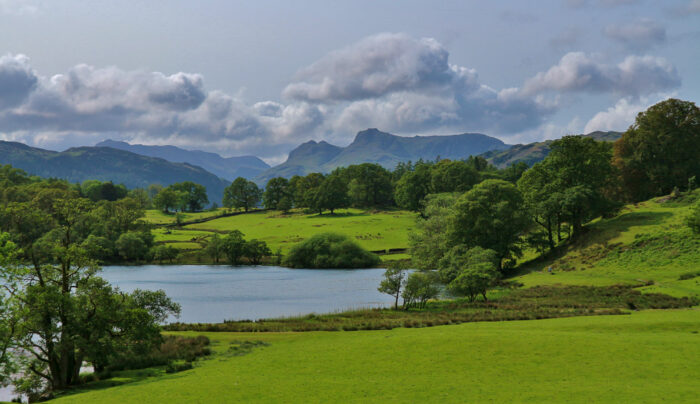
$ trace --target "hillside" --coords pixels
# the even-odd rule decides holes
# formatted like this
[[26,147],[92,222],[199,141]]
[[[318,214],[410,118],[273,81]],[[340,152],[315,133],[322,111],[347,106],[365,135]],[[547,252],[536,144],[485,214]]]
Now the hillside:
[[[544,159],[549,153],[549,147],[553,140],[547,140],[542,142],[537,142],[526,144],[517,144],[501,150],[493,150],[482,154],[490,163],[499,168],[505,168],[515,163],[524,162],[530,166]],[[604,132],[598,131],[587,134],[581,136],[594,138],[599,141],[606,141],[613,142],[620,138],[622,132],[613,132],[615,131]]]
[[70,182],[80,182],[91,179],[124,184],[129,188],[146,187],[152,184],[168,185],[176,182],[191,181],[204,185],[207,189],[210,202],[221,203],[224,189],[229,183],[200,167],[184,163],[174,163],[158,158],[144,156],[126,151],[105,147],[86,147],[72,148],[62,152],[58,152],[35,148],[20,143],[0,141],[0,164],[10,164],[31,174],[43,177],[52,177],[64,179]]
[[263,184],[271,178],[279,176],[288,177],[295,175],[305,175],[312,172],[329,172],[338,167],[364,163],[377,163],[391,170],[400,162],[423,160],[433,160],[438,157],[452,159],[463,159],[495,149],[499,150],[509,147],[498,139],[481,134],[469,133],[447,136],[424,136],[404,137],[394,135],[371,128],[358,133],[352,143],[346,147],[338,147],[322,141],[318,143],[311,141],[301,145],[290,153],[287,161],[266,171],[256,178],[256,182]]
[[[624,207],[620,214],[612,218],[598,219],[587,225],[587,233],[574,244],[561,246],[555,255],[546,258],[533,260],[520,266],[520,274],[514,279],[526,286],[549,284],[584,285],[609,285],[623,283],[633,284],[650,283],[641,289],[647,292],[659,292],[677,296],[700,296],[700,237],[693,235],[684,221],[695,201],[700,199],[700,190],[674,201],[664,197]],[[550,266],[553,271],[551,275],[547,270]]]
[[145,156],[161,158],[171,162],[182,163],[187,163],[201,167],[210,172],[222,178],[232,181],[238,177],[242,177],[252,179],[271,167],[256,156],[242,156],[225,158],[215,153],[206,152],[198,150],[187,150],[170,145],[160,146],[134,144],[118,141],[110,140],[106,140],[94,145],[97,147],[109,147],[127,151]]

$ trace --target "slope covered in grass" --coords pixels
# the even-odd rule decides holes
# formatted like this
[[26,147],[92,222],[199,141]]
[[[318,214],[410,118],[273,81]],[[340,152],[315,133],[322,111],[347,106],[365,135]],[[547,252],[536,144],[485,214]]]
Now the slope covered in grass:
[[[667,197],[655,199],[634,205],[627,205],[616,217],[597,220],[587,226],[588,232],[577,242],[564,246],[549,258],[532,261],[521,266],[519,275],[514,279],[528,286],[550,284],[606,285],[620,283],[654,282],[642,290],[665,293],[678,296],[700,296],[700,276],[681,280],[682,275],[700,271],[700,237],[692,233],[685,223],[685,219],[696,200],[700,199],[700,190],[676,200],[671,200]],[[547,271],[551,266],[552,274]]]
[[[398,329],[382,331],[246,334],[242,333],[209,333],[217,353],[212,359],[199,362],[195,369],[171,375],[140,379],[136,382],[61,398],[56,403],[113,403],[136,402],[200,403],[269,402],[568,402],[694,402],[700,387],[700,369],[696,358],[700,357],[700,310],[646,311],[624,316],[606,316],[492,323],[474,323],[418,329]],[[270,346],[259,346],[242,356],[236,340],[263,340]]]

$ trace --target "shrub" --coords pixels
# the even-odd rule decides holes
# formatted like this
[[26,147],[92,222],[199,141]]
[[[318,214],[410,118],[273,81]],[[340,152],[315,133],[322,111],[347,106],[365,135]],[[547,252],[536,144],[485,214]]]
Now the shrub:
[[322,233],[314,236],[293,246],[284,261],[285,265],[295,268],[364,268],[371,267],[378,264],[381,260],[376,255],[364,249],[348,237],[344,235],[329,233]]
[[686,222],[693,232],[700,235],[700,201],[691,209],[691,214],[687,217]]

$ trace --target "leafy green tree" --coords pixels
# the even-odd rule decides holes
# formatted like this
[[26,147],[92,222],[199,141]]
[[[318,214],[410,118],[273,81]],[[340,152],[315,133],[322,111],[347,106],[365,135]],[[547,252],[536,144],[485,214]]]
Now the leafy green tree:
[[118,253],[124,260],[141,260],[146,259],[153,242],[153,237],[150,233],[130,231],[131,232],[122,233],[119,237],[115,244]]
[[260,265],[264,257],[272,255],[272,253],[265,241],[253,239],[244,243],[243,254],[249,260],[252,265]]
[[179,252],[177,248],[171,246],[165,245],[159,245],[153,249],[153,259],[158,261],[162,264],[166,260],[172,263],[177,257]]
[[332,233],[319,233],[293,246],[284,260],[285,265],[295,268],[364,268],[371,267],[378,264],[381,260],[376,255],[369,252],[363,248],[355,241],[344,235]]
[[474,168],[465,162],[459,161],[442,160],[434,165],[431,170],[431,189],[433,193],[454,192],[463,192],[467,191],[480,181],[480,175]]
[[166,213],[168,213],[170,209],[175,209],[178,205],[178,193],[174,190],[170,188],[165,188],[160,190],[153,200],[154,206],[159,209]]
[[398,206],[404,209],[415,211],[419,211],[422,207],[423,202],[425,198],[431,191],[431,178],[430,166],[426,164],[417,164],[414,170],[405,172],[396,183],[394,198]]
[[382,279],[378,288],[379,292],[390,295],[395,298],[394,309],[398,309],[398,301],[401,294],[405,278],[405,269],[399,265],[395,265],[386,269]]
[[393,196],[392,177],[390,172],[378,164],[366,163],[358,165],[352,165],[345,168],[335,170],[334,173],[341,176],[348,185],[348,195],[352,206],[364,208],[375,207],[383,207],[392,205],[393,201]]
[[483,263],[489,263],[494,269],[498,267],[499,257],[495,251],[478,247],[479,246],[470,248],[464,245],[457,245],[441,258],[438,265],[438,272],[441,281],[445,284],[449,284],[457,278],[465,268],[471,268]]
[[463,244],[469,247],[480,247],[494,250],[499,258],[499,270],[501,269],[503,260],[521,256],[520,242],[521,237],[530,224],[530,220],[525,210],[522,195],[513,184],[502,180],[486,180],[459,198],[455,208],[455,218],[452,222],[449,229],[449,236],[453,245]]
[[404,309],[407,309],[412,307],[416,307],[420,309],[426,306],[427,301],[438,296],[440,290],[437,283],[436,274],[431,272],[424,272],[418,271],[410,274],[407,279],[402,293]]
[[220,259],[222,255],[225,255],[225,248],[223,239],[216,233],[208,238],[206,245],[204,249],[205,253],[215,260],[213,261],[218,264]]
[[555,190],[561,193],[562,206],[573,230],[572,238],[577,238],[582,231],[583,224],[597,216],[608,212],[616,206],[606,196],[606,191],[610,184],[612,176],[611,153],[611,146],[605,142],[598,142],[593,139],[579,136],[566,136],[561,139],[552,142],[550,154],[546,158],[544,163],[551,174],[551,183]]
[[503,179],[513,183],[517,183],[522,176],[529,168],[528,164],[522,161],[512,164],[502,171]]
[[282,210],[279,206],[283,198],[288,198],[290,193],[289,182],[286,178],[280,177],[276,177],[269,180],[266,186],[263,196],[263,203],[266,209]]
[[313,208],[315,203],[317,193],[319,188],[324,181],[325,177],[323,174],[317,173],[311,173],[304,177],[298,176],[293,177],[290,181],[290,188],[292,189],[294,202],[295,207]]
[[347,188],[345,183],[339,175],[335,174],[332,174],[324,179],[316,194],[313,207],[321,213],[325,210],[330,210],[331,214],[333,214],[335,209],[344,208],[348,206]]
[[223,250],[228,260],[230,265],[238,265],[241,259],[245,253],[245,246],[246,242],[244,238],[244,234],[238,230],[233,230],[226,235],[223,239]]
[[480,293],[486,301],[487,299],[486,294],[489,288],[498,280],[500,273],[494,264],[489,261],[471,263],[461,271],[456,278],[447,285],[447,289],[453,294],[461,296],[467,296],[472,303]]
[[564,204],[562,190],[558,189],[557,183],[554,181],[556,174],[548,159],[536,164],[530,169],[525,172],[518,181],[517,185],[523,196],[526,207],[534,222],[543,228],[546,233],[548,247],[553,250],[555,246],[554,233],[559,239],[560,235],[559,231],[564,212],[563,207]]
[[412,263],[417,269],[432,270],[438,268],[439,261],[443,256],[451,247],[451,241],[449,237],[449,229],[450,225],[454,219],[455,213],[454,208],[457,200],[457,196],[453,194],[435,194],[426,196],[425,208],[423,217],[417,219],[416,223],[415,230],[409,233],[409,245],[412,257]]
[[259,203],[262,196],[262,192],[255,183],[242,177],[238,177],[224,190],[223,206],[227,208],[243,208],[245,212],[254,207]]
[[614,164],[619,169],[627,197],[633,201],[645,200],[655,196],[669,194],[675,187],[682,188],[686,185],[689,178],[700,175],[700,109],[692,102],[675,99],[668,99],[652,106],[637,115],[635,122],[614,145]]
[[186,182],[176,183],[169,186],[172,190],[181,193],[181,203],[184,209],[191,212],[196,212],[202,210],[205,205],[209,203],[206,189],[203,185],[197,184],[191,181],[184,181]]
[[105,237],[98,236],[91,234],[80,244],[90,258],[102,262],[110,261],[115,255],[115,247],[113,242],[109,239]]

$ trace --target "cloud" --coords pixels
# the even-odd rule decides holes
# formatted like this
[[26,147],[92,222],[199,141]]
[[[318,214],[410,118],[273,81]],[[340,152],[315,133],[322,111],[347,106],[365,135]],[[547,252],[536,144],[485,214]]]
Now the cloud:
[[670,97],[666,96],[652,98],[648,97],[641,99],[622,98],[615,103],[615,105],[594,115],[585,126],[584,132],[589,133],[595,131],[625,131],[635,120],[637,114],[645,110],[652,105]]
[[666,29],[650,19],[641,19],[634,22],[623,24],[616,24],[608,25],[603,31],[605,36],[621,43],[628,48],[635,50],[645,50],[657,45],[660,45],[666,42]]
[[0,57],[0,110],[7,108],[16,106],[24,101],[37,84],[38,79],[35,73],[29,64],[29,59],[23,55],[7,55]]
[[571,52],[562,57],[558,64],[552,67],[545,72],[540,72],[525,82],[522,92],[526,95],[533,95],[548,91],[571,92],[612,93],[624,96],[639,96],[672,89],[681,85],[681,79],[674,66],[663,58],[650,56],[629,56],[617,65],[605,64],[582,52]]
[[21,0],[0,0],[0,14],[15,15],[27,15],[36,13],[38,11],[38,7],[35,3],[31,1]]
[[687,4],[686,11],[693,14],[695,14],[700,13],[700,0],[692,0]]
[[427,89],[449,84],[454,77],[454,73],[448,64],[448,52],[439,42],[429,38],[415,39],[405,34],[383,33],[366,38],[350,46],[330,53],[298,73],[295,81],[289,84],[284,90],[283,95],[289,99],[317,102],[349,101],[382,96],[394,92]]

